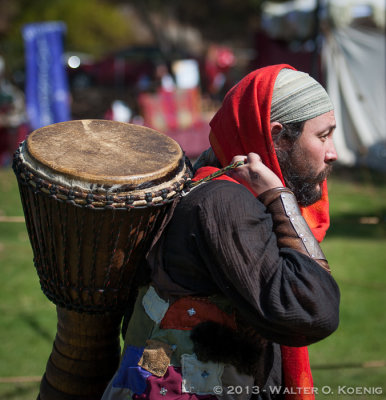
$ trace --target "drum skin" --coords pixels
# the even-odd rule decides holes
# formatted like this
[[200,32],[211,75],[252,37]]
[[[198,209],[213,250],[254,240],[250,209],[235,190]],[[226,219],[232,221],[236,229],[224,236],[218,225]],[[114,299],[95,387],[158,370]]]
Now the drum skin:
[[85,120],[60,123],[41,128],[31,133],[15,154],[13,166],[18,182],[28,231],[34,255],[34,262],[43,292],[57,306],[58,328],[52,351],[41,385],[39,398],[43,400],[60,399],[99,399],[118,365],[120,354],[119,335],[122,316],[135,297],[135,277],[158,230],[168,218],[170,211],[191,178],[191,173],[180,147],[174,140],[154,130],[129,124],[99,120]]
[[183,155],[180,146],[172,139],[154,130],[140,126],[110,121],[98,120],[81,120],[79,121],[71,121],[47,126],[32,132],[27,139],[27,151],[32,158],[56,174],[90,183],[95,183],[101,185],[121,184],[119,191],[124,191],[125,186],[132,184],[132,189],[138,188],[142,182],[152,186],[156,180],[168,182],[168,177],[177,172]]

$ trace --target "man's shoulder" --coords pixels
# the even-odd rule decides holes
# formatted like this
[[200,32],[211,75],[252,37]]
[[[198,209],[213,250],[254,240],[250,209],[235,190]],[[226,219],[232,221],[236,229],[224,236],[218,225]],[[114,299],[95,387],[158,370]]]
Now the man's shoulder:
[[218,206],[224,207],[228,205],[232,207],[234,206],[241,205],[244,207],[254,207],[262,205],[248,189],[241,184],[226,180],[214,180],[202,184],[194,189],[185,197],[184,202],[185,204],[196,205],[206,207],[211,206],[215,207]]
[[232,195],[247,197],[253,200],[254,196],[242,184],[236,183],[232,181],[223,179],[216,180],[212,180],[204,183],[193,189],[190,194],[193,194],[193,196],[207,196],[207,195],[220,197]]

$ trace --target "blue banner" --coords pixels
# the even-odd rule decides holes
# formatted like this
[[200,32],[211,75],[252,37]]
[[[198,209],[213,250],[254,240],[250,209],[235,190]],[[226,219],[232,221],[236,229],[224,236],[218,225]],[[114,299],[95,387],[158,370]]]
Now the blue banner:
[[41,23],[33,23],[25,25],[22,30],[25,46],[26,68],[26,82],[25,91],[27,112],[30,124],[32,129],[37,129],[43,126],[58,122],[66,121],[71,119],[70,110],[70,100],[68,80],[63,61],[63,36],[66,30],[65,24],[61,22],[45,22]]

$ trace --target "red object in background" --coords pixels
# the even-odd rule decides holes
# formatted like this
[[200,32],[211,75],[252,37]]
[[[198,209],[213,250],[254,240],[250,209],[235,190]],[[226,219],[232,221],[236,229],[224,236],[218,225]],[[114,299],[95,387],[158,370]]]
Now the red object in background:
[[[257,52],[257,57],[252,63],[251,69],[261,68],[266,66],[280,64],[284,63],[292,66],[296,69],[308,73],[320,82],[321,72],[321,66],[320,55],[316,54],[312,51],[307,51],[301,48],[297,51],[291,50],[290,43],[282,40],[271,39],[265,32],[257,32],[255,40],[255,48]],[[312,65],[315,61],[316,65]]]
[[138,98],[144,119],[144,125],[154,129],[169,136],[178,142],[189,158],[195,158],[210,146],[208,137],[210,129],[208,122],[202,118],[200,101],[200,94],[198,89],[184,89],[171,92],[161,90],[156,93],[141,93]]
[[235,62],[235,57],[233,51],[229,48],[224,46],[220,46],[213,44],[208,48],[207,53],[205,58],[203,80],[204,78],[205,88],[207,92],[214,96],[219,93],[220,93],[226,84],[227,78],[227,74]]
[[70,82],[75,86],[79,84],[86,86],[93,84],[108,85],[135,85],[144,77],[155,80],[155,75],[156,67],[162,59],[162,53],[157,47],[145,46],[134,46],[107,55],[97,61],[81,63],[78,68],[68,68]]
[[23,124],[16,128],[0,127],[0,166],[7,166],[12,163],[13,155],[20,143],[25,140],[29,132],[29,128],[27,124]]
[[116,55],[111,55],[104,59],[92,65],[86,66],[84,70],[89,74],[96,83],[104,85],[105,84],[134,84],[143,76],[154,76],[155,70],[153,62],[149,59],[135,59],[126,58],[124,54],[118,54]]
[[222,70],[226,69],[226,70],[233,66],[235,62],[235,58],[234,54],[230,48],[226,47],[219,47],[217,50],[217,63],[218,67]]

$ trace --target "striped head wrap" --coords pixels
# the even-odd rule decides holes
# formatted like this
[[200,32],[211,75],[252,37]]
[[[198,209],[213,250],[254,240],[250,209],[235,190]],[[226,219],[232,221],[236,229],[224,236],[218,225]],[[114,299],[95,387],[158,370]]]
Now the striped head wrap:
[[291,123],[305,121],[316,117],[332,110],[333,106],[327,93],[323,87],[314,79],[307,74],[303,72],[285,68],[280,71],[276,79],[272,95],[271,110],[270,120],[282,123]]

